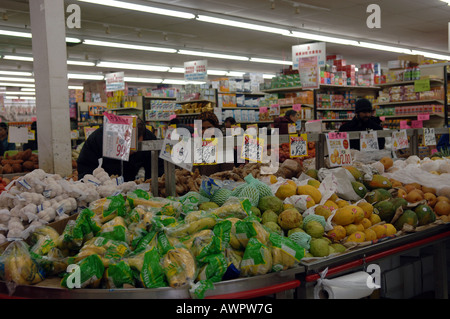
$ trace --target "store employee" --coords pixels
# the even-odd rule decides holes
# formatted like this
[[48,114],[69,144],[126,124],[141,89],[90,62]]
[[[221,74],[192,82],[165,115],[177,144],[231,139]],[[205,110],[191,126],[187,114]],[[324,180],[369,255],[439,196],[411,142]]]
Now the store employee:
[[[99,164],[98,160],[103,157],[103,127],[100,127],[90,135],[84,144],[77,161],[78,177],[80,179],[87,174],[92,174],[95,168],[97,168]],[[134,181],[141,167],[145,168],[145,179],[151,178],[151,165],[158,165],[158,173],[160,177],[164,172],[164,166],[162,160],[160,160],[156,163],[152,164],[151,157],[151,152],[147,151],[130,151],[129,161],[123,161],[123,176],[125,181]],[[103,158],[102,168],[110,175],[122,175],[121,161],[116,159],[107,158]],[[149,140],[156,140],[155,135],[147,129],[146,130],[145,123],[140,119],[138,119],[138,141]]]
[[[355,111],[356,115],[352,120],[342,125],[339,129],[340,132],[362,131],[371,130],[383,130],[381,124],[381,120],[377,117],[372,116],[373,111],[372,104],[369,100],[365,99],[360,99],[356,101],[355,107]],[[360,143],[359,139],[350,140],[350,148],[353,149],[360,150]],[[385,138],[378,138],[379,149],[384,149],[385,143]]]

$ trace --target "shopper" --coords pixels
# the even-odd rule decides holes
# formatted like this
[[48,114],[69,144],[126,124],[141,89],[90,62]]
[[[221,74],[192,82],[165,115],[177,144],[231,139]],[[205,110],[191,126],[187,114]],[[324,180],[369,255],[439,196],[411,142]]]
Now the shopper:
[[227,117],[224,122],[224,125],[225,129],[230,128],[232,128],[233,125],[236,125],[236,120],[232,117]]
[[[99,166],[98,159],[103,158],[102,168],[110,175],[114,175],[123,176],[126,181],[134,181],[141,167],[145,168],[145,179],[151,178],[151,165],[158,165],[158,172],[160,177],[164,172],[164,166],[162,160],[160,160],[156,163],[152,163],[151,154],[149,151],[130,151],[129,161],[123,161],[123,175],[122,174],[122,164],[120,160],[103,157],[103,127],[100,127],[91,134],[85,142],[77,161],[78,173],[78,178],[81,179],[84,175],[93,173],[94,169]],[[138,141],[152,140],[156,140],[155,135],[146,128],[144,122],[140,119],[138,119]]]
[[444,151],[448,151],[450,148],[449,134],[442,134],[437,144],[437,150],[440,152]]
[[23,150],[25,150],[29,149],[33,151],[38,150],[37,141],[38,141],[37,136],[37,126],[36,121],[33,121],[31,125],[31,130],[34,131],[34,140],[30,140],[26,143],[23,146]]
[[169,125],[176,125],[177,128],[184,128],[188,130],[191,135],[194,133],[194,130],[192,126],[186,125],[179,122],[181,121],[177,118],[173,118],[175,119],[170,120]]
[[[340,132],[362,131],[371,130],[383,130],[381,124],[381,120],[377,117],[372,116],[373,111],[372,107],[372,103],[367,99],[363,99],[356,100],[355,109],[355,114],[354,118],[350,121],[342,125],[339,129]],[[350,148],[353,149],[360,150],[360,139],[354,139],[350,141]],[[378,138],[379,149],[384,149],[385,143],[385,138]]]
[[8,126],[6,123],[2,122],[0,122],[0,156],[3,156],[5,152],[5,151],[16,150],[16,147],[14,143],[9,143],[8,140]]
[[276,118],[274,121],[274,128],[278,128],[279,130],[279,134],[282,135],[289,134],[289,129],[288,131],[289,124],[296,123],[299,118],[299,114],[294,110],[288,110],[285,114],[284,116]]

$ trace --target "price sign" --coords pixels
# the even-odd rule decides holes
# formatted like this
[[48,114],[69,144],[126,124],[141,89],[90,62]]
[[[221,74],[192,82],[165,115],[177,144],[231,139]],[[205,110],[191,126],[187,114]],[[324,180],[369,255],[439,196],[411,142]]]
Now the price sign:
[[259,110],[260,113],[268,113],[268,107],[260,107]]
[[333,133],[335,132],[331,132],[326,135],[327,143],[330,165],[330,167],[347,166],[352,164],[352,159],[350,149],[350,145],[347,133],[345,132]]
[[72,130],[71,133],[71,139],[74,140],[78,139],[79,137],[79,131],[77,130]]
[[176,132],[174,127],[168,127],[161,151],[159,157],[165,160],[183,168],[187,170],[192,171],[193,163],[192,164],[191,141],[190,136],[185,136],[181,135],[177,138],[173,135],[178,132]]
[[28,131],[29,131],[27,126],[19,126],[11,125],[11,123],[8,127],[8,142],[11,143],[27,143],[28,141]]
[[86,141],[90,135],[96,130],[100,127],[98,126],[94,126],[90,127],[85,127],[83,128],[85,137]]
[[130,151],[132,139],[133,124],[131,119],[120,116],[114,115],[116,114],[104,113],[103,140],[103,157],[106,157],[125,161],[129,160]]
[[436,144],[436,140],[435,129],[433,128],[423,128],[423,142],[425,146],[435,146]]
[[394,151],[402,149],[409,148],[409,144],[406,130],[401,130],[397,132],[393,132],[392,137],[392,150],[394,150]]
[[301,109],[301,104],[294,104],[292,107],[294,111],[301,112],[302,108]]
[[232,136],[236,136],[241,134],[241,130],[242,130],[240,125],[239,123],[231,126],[231,130]]
[[217,164],[218,158],[218,146],[217,148],[218,143],[217,139],[203,139],[202,144],[202,160],[203,164],[208,165],[212,165]]
[[296,134],[297,130],[296,125],[295,123],[288,123],[288,134]]
[[280,105],[278,104],[274,104],[270,106],[270,108],[269,115],[272,116],[279,116],[280,114]]
[[400,123],[400,129],[406,129],[410,128],[407,123],[407,120],[401,120]]
[[257,162],[261,163],[263,159],[264,145],[264,139],[260,138],[254,137],[248,134],[244,134],[243,139],[241,150],[241,159],[249,160],[250,161]]
[[417,120],[421,121],[425,121],[430,119],[430,114],[418,114]]
[[289,143],[290,149],[290,158],[307,156],[308,155],[307,144],[307,134],[301,134],[300,136],[296,135],[290,135],[290,145]]
[[415,120],[411,121],[411,128],[423,128],[423,122],[418,120]]
[[419,80],[415,80],[414,83],[414,88],[415,92],[419,92],[430,91],[430,79],[423,79]]
[[28,133],[28,140],[32,140],[32,141],[36,140],[35,130],[29,130]]
[[377,151],[379,150],[379,146],[378,142],[377,133],[376,131],[372,131],[370,132],[361,132],[360,139],[360,150],[363,151]]

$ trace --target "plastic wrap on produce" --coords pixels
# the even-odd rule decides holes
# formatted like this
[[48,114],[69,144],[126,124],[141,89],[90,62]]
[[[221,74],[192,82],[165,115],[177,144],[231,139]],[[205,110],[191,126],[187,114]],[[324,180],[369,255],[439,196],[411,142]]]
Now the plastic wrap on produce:
[[327,176],[332,175],[336,178],[337,186],[336,192],[339,197],[347,200],[356,201],[361,199],[361,197],[357,195],[352,186],[351,182],[356,180],[354,178],[348,170],[340,167],[341,168],[329,169],[323,168],[319,170],[318,174],[320,180],[324,180]]

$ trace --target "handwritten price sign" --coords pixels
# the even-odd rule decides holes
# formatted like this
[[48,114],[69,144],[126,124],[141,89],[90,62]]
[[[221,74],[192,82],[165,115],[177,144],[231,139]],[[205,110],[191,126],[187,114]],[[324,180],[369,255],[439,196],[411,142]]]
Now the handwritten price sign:
[[295,135],[291,135],[290,138],[290,158],[307,156],[308,155],[307,146],[307,134],[302,134],[299,136]]
[[398,132],[393,132],[392,137],[392,148],[394,151],[402,149],[409,148],[409,143],[407,135],[406,130],[401,130]]
[[427,146],[432,146],[436,145],[436,139],[435,132],[434,128],[423,128],[423,135],[424,145]]
[[246,134],[244,134],[243,139],[241,150],[241,158],[244,159],[255,162],[257,162],[261,163],[263,159],[264,145],[264,139],[258,138],[254,138],[253,136]]
[[129,159],[131,144],[133,125],[132,120],[123,117],[108,113],[104,113],[103,140],[103,156],[106,157],[126,161],[130,160]]
[[350,149],[350,145],[347,133],[343,132],[336,133],[332,132],[327,134],[326,133],[328,152],[329,156],[330,166],[331,167],[347,166],[352,165],[352,159]]
[[378,151],[379,149],[378,140],[376,131],[371,131],[373,132],[361,132],[360,139],[360,150],[363,151]]

